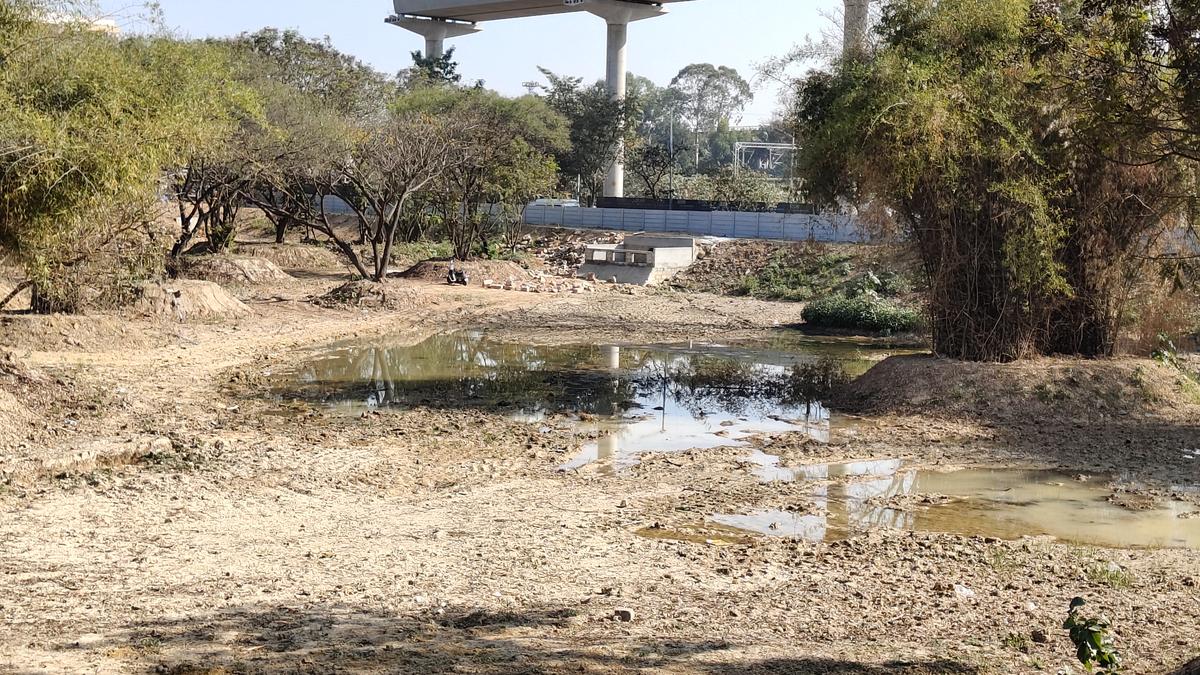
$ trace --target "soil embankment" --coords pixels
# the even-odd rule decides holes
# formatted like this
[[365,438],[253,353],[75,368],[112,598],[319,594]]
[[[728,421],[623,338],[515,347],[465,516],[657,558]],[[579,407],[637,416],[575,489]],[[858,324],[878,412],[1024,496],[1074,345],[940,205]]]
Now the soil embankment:
[[[1113,621],[1118,643],[1132,672],[1168,672],[1195,656],[1200,617],[1197,552],[1183,549],[1107,549],[1037,536],[1007,539],[878,528],[844,541],[815,542],[715,529],[710,517],[756,507],[824,514],[808,484],[760,481],[744,447],[653,455],[626,472],[558,470],[589,439],[556,417],[524,423],[491,406],[427,404],[348,415],[326,406],[275,401],[261,389],[265,377],[309,358],[314,348],[350,338],[385,336],[393,343],[418,342],[432,332],[475,327],[537,343],[652,342],[763,336],[798,319],[798,306],[706,294],[599,287],[596,293],[554,296],[394,279],[385,289],[406,299],[401,308],[370,302],[316,303],[352,280],[310,247],[263,247],[291,279],[235,289],[250,314],[200,320],[109,314],[79,317],[6,316],[0,323],[0,342],[18,347],[0,364],[0,588],[0,671],[131,673],[437,672],[498,673],[1015,673],[1071,667],[1073,650],[1060,626],[1071,598],[1078,595]],[[1161,500],[1200,482],[1195,462],[1181,451],[1200,446],[1196,412],[1166,371],[1148,361],[1031,363],[1007,370],[916,360],[886,362],[849,390],[861,414],[834,428],[827,443],[793,432],[752,441],[790,467],[846,460],[896,459],[929,471],[968,466],[1057,469],[1086,476],[1132,475],[1120,493]],[[829,489],[852,492],[863,478],[832,477]]]

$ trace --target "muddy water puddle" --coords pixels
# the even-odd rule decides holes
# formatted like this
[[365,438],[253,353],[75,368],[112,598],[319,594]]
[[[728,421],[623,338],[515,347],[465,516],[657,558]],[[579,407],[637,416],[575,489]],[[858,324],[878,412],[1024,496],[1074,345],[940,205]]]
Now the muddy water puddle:
[[495,409],[515,420],[569,431],[579,436],[581,450],[562,466],[565,471],[595,464],[607,472],[633,467],[644,453],[743,446],[752,434],[801,430],[825,442],[838,421],[819,401],[822,385],[838,371],[857,375],[893,351],[849,340],[807,339],[783,335],[755,342],[646,345],[575,344],[550,346],[497,340],[478,330],[437,335],[417,345],[391,345],[384,341],[342,343],[321,351],[298,369],[275,377],[274,396],[283,404],[296,400],[315,402],[352,415],[386,406]]
[[910,469],[897,459],[784,468],[771,456],[755,453],[747,458],[754,474],[765,482],[811,482],[809,494],[813,507],[809,513],[768,510],[713,515],[711,521],[720,527],[765,535],[820,541],[839,539],[875,529],[892,529],[1014,539],[1027,535],[1046,535],[1074,543],[1111,547],[1200,548],[1200,521],[1192,505],[1167,499],[1147,504],[1148,508],[1133,510],[1112,502],[1113,491],[1109,481],[1095,478],[1084,481],[1057,472],[996,469],[973,469],[945,472]]

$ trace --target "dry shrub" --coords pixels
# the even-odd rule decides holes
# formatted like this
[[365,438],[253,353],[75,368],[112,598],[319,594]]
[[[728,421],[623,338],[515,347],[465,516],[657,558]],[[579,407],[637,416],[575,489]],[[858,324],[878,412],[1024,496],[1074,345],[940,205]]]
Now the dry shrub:
[[372,309],[390,311],[407,311],[425,306],[429,303],[425,297],[411,289],[398,287],[387,284],[359,280],[346,283],[311,301],[318,306],[334,309]]
[[81,231],[62,235],[57,254],[59,261],[48,265],[37,274],[51,292],[43,294],[32,293],[30,306],[39,313],[79,313],[87,309],[113,309],[136,301],[139,296],[139,286],[145,281],[163,276],[165,258],[175,235],[175,225],[167,205],[136,203],[94,214],[97,224]]
[[1196,349],[1197,330],[1200,326],[1200,295],[1193,292],[1177,290],[1168,282],[1150,285],[1139,293],[1125,319],[1125,329],[1121,337],[1120,348],[1121,353],[1148,356],[1161,347],[1162,337],[1182,349]]

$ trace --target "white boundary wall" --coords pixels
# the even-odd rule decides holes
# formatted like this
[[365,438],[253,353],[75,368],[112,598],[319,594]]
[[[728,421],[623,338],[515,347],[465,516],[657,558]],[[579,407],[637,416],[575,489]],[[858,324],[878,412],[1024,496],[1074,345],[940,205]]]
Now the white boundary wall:
[[852,216],[739,212],[698,212],[625,209],[573,208],[554,206],[530,206],[525,209],[525,224],[539,226],[636,232],[669,232],[701,237],[717,237],[790,241],[809,241],[847,243],[864,243],[869,239]]

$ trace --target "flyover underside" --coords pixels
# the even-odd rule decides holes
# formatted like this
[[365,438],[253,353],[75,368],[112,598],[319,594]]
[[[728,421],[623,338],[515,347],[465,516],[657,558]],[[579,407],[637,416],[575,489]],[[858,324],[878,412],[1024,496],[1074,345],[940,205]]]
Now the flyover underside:
[[[575,12],[588,11],[587,3],[580,3],[568,5],[561,0],[463,0],[395,0],[394,5],[396,14],[472,22],[481,22]],[[640,5],[667,4],[686,0],[657,0],[653,3],[631,0],[631,4]]]

